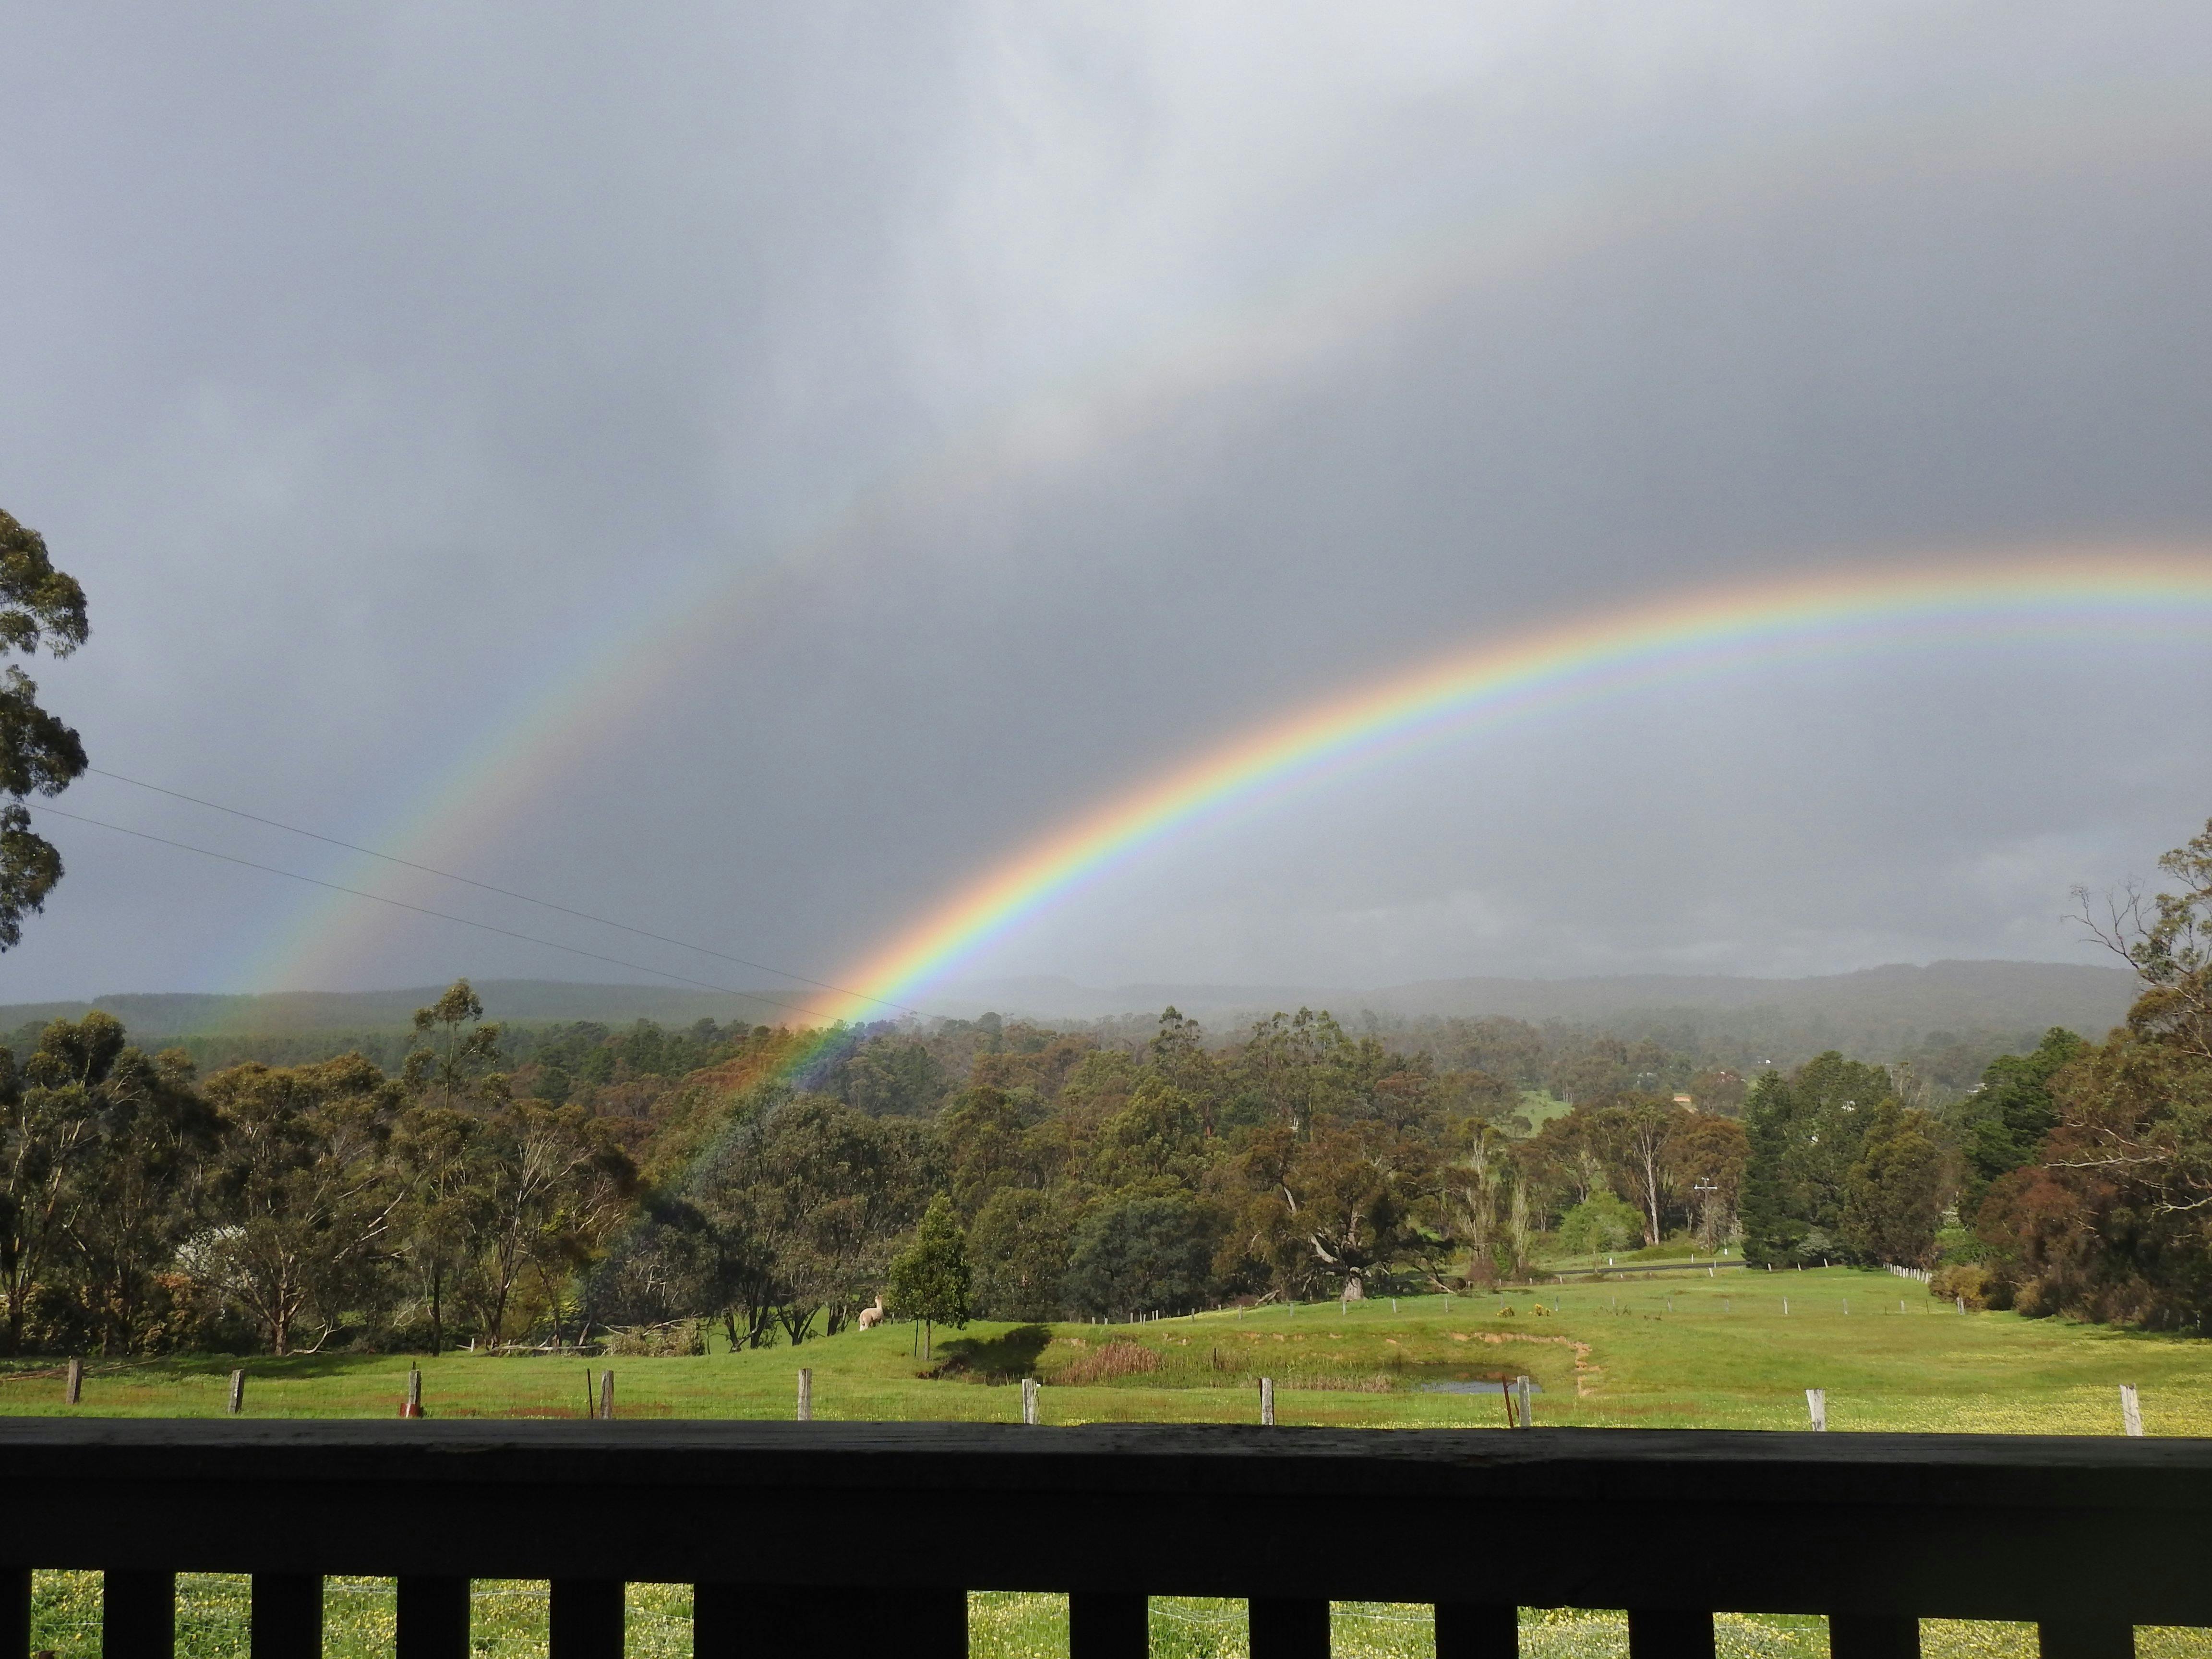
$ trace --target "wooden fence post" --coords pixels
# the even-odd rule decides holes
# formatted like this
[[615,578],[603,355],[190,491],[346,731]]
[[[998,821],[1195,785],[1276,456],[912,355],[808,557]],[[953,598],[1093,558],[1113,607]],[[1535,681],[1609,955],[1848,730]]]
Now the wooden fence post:
[[1826,1417],[1825,1390],[1821,1389],[1808,1389],[1806,1394],[1812,1429],[1816,1431],[1826,1431],[1827,1426]]
[[246,1372],[241,1369],[234,1370],[230,1376],[228,1400],[228,1412],[232,1416],[242,1413],[243,1399],[246,1380]]
[[2121,1384],[2119,1388],[2124,1434],[2132,1437],[2142,1437],[2143,1432],[2137,1389],[2135,1384]]
[[1263,1376],[1259,1379],[1261,1421],[1263,1426],[1273,1426],[1275,1423],[1274,1383],[1272,1378]]
[[422,1375],[419,1369],[410,1364],[402,1414],[406,1418],[419,1418],[422,1415]]
[[81,1358],[72,1357],[68,1363],[65,1389],[65,1404],[71,1406],[78,1404],[80,1400],[83,1370],[83,1363]]
[[811,1421],[811,1368],[800,1368],[798,1372],[797,1395],[797,1421]]
[[1024,1377],[1022,1381],[1022,1420],[1026,1425],[1035,1425],[1040,1422],[1039,1402],[1040,1384],[1035,1377]]
[[600,1420],[612,1420],[614,1414],[614,1373],[611,1368],[602,1373],[600,1386],[598,1416]]
[[1516,1385],[1518,1405],[1518,1426],[1526,1429],[1533,1426],[1531,1395],[1531,1379],[1525,1374],[1517,1378]]

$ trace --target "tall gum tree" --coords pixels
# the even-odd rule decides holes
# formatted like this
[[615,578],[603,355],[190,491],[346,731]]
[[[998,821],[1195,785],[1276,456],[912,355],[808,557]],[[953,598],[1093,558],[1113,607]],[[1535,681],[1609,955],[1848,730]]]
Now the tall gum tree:
[[[0,952],[20,944],[23,917],[38,912],[64,872],[58,851],[33,830],[25,799],[31,794],[56,796],[88,768],[87,755],[76,732],[40,705],[37,686],[19,665],[9,664],[0,676]],[[0,653],[34,654],[42,647],[55,658],[67,657],[88,637],[85,595],[76,580],[53,568],[43,537],[4,511],[0,511]]]

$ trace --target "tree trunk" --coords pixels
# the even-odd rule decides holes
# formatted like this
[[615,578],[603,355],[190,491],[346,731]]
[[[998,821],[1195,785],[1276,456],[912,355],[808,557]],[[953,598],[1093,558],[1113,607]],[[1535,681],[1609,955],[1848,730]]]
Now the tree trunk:
[[1646,1179],[1647,1246],[1656,1247],[1660,1243],[1660,1195],[1656,1167],[1656,1148],[1647,1142],[1643,1157]]

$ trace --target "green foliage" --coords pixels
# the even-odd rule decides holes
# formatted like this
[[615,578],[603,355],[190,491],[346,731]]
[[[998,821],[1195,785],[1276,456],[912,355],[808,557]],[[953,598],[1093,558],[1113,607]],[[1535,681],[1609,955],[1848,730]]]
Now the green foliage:
[[[739,1025],[501,1027],[462,981],[420,1012],[396,1080],[364,1056],[227,1068],[200,1086],[184,1055],[123,1064],[120,1030],[57,1034],[38,1071],[0,1087],[27,1146],[57,1136],[50,1212],[73,1219],[39,1235],[39,1206],[0,1211],[0,1265],[14,1274],[26,1344],[142,1351],[209,1344],[428,1347],[562,1342],[607,1328],[714,1326],[730,1351],[810,1342],[842,1332],[895,1285],[892,1269],[936,1196],[964,1239],[970,1311],[1022,1320],[1379,1293],[1528,1273],[1532,1242],[1558,1226],[1578,1250],[1629,1249],[1641,1235],[1712,1250],[1742,1231],[1762,1261],[1923,1250],[1929,1195],[1907,1173],[1954,1170],[1958,1151],[1936,1118],[1905,1115],[1919,1139],[1867,1135],[1888,1074],[1832,1054],[1759,1085],[1744,1120],[1679,1106],[1664,1090],[1691,1079],[1723,1103],[1731,1070],[1688,1049],[1502,1020],[1351,1036],[1324,1012],[1277,1015],[1218,1040],[1171,1008],[1146,1028],[1070,1031],[1000,1018],[814,1033]],[[140,1079],[130,1096],[150,1103],[113,1158],[69,1143],[74,1121],[125,1121],[64,1097],[72,1065]],[[1583,1091],[1537,1129],[1504,1105],[1538,1086]]]
[[[28,794],[57,795],[87,769],[88,760],[78,734],[39,704],[37,685],[12,664],[0,676],[0,793],[8,799],[0,807],[0,952],[20,943],[22,918],[38,912],[64,871],[57,849],[33,831],[23,799]],[[33,654],[43,646],[53,657],[67,657],[88,637],[85,596],[76,580],[54,568],[41,535],[0,510],[0,651]]]
[[970,1317],[971,1273],[966,1257],[964,1238],[949,1196],[940,1194],[931,1200],[911,1245],[893,1261],[890,1274],[890,1306],[894,1315],[933,1327],[939,1323],[963,1328]]
[[383,1178],[381,1152],[393,1105],[393,1091],[380,1072],[355,1057],[283,1072],[249,1064],[210,1079],[207,1097],[223,1121],[223,1133],[210,1177],[211,1226],[189,1241],[180,1257],[190,1276],[245,1310],[280,1357],[291,1350],[306,1328],[313,1329],[317,1346],[342,1323],[374,1271],[398,1200]]
[[1967,1129],[1965,1150],[1970,1176],[1961,1206],[1970,1214],[1996,1179],[2036,1160],[2045,1138],[2059,1120],[2051,1086],[2059,1070],[2087,1052],[2090,1045],[2071,1031],[2052,1027],[2031,1054],[2000,1056],[1990,1064],[1963,1115]]
[[1833,1051],[1818,1056],[1786,1078],[1772,1072],[1760,1078],[1748,1095],[1744,1118],[1750,1141],[1741,1206],[1745,1255],[1756,1264],[1789,1264],[1838,1250],[1850,1171],[1859,1162],[1867,1130],[1881,1103],[1894,1099],[1891,1079],[1881,1067],[1850,1061]]
[[1632,1248],[1642,1241],[1644,1223],[1640,1212],[1608,1189],[1601,1189],[1565,1212],[1556,1234],[1559,1246],[1571,1254],[1599,1254]]
[[435,1090],[441,1105],[449,1109],[473,1087],[487,1098],[496,1099],[506,1092],[505,1080],[494,1071],[501,1060],[501,1027],[483,1023],[484,1006],[465,979],[457,980],[432,1006],[416,1010],[413,1018],[414,1030],[428,1042],[408,1054],[402,1072],[403,1081],[410,1095]]
[[1841,1237],[1858,1260],[1927,1268],[1935,1262],[1936,1237],[1947,1185],[1944,1153],[1924,1113],[1905,1110],[1892,1099],[1879,1103],[1863,1139],[1859,1158],[1846,1176]]
[[[830,1332],[841,1328],[884,1289],[896,1241],[915,1224],[940,1170],[934,1147],[918,1127],[902,1120],[872,1118],[830,1097],[772,1092],[748,1102],[721,1137],[698,1158],[677,1194],[700,1216],[702,1232],[684,1247],[716,1269],[706,1281],[721,1300],[681,1310],[719,1316],[742,1346],[760,1346],[776,1333],[794,1346],[811,1339],[824,1314]],[[601,1312],[611,1322],[632,1322],[610,1307]]]
[[1103,1190],[1120,1194],[1185,1193],[1194,1189],[1202,1176],[1208,1159],[1201,1113],[1189,1095],[1155,1076],[1139,1082],[1125,1107],[1102,1124],[1091,1146],[1086,1172],[1091,1182]]
[[2135,963],[2144,988],[2124,1025],[2103,1043],[2058,1056],[2046,1075],[2051,1121],[2033,1162],[1997,1176],[1975,1216],[1998,1290],[2022,1314],[2066,1313],[2102,1321],[2204,1331],[2212,1328],[2212,823],[2159,863],[2179,888],[2147,898],[2133,891],[2114,908],[2105,939]]
[[848,1104],[872,1115],[923,1116],[936,1109],[946,1096],[948,1085],[944,1066],[927,1044],[903,1035],[877,1038],[860,1044],[840,1064],[828,1089]]
[[1069,1259],[1072,1222],[1069,1212],[1055,1194],[1024,1188],[1002,1187],[994,1191],[979,1209],[969,1229],[968,1243],[975,1270],[975,1299],[978,1312],[986,1317],[1030,1321],[1056,1317],[1063,1308],[1062,1281]]
[[1958,1304],[1961,1304],[1969,1310],[1978,1310],[1992,1306],[1996,1288],[1990,1271],[1979,1263],[1958,1263],[1941,1267],[1932,1273],[1928,1285],[1930,1296],[1940,1301]]
[[1205,1206],[1185,1196],[1136,1197],[1094,1212],[1074,1234],[1063,1291],[1066,1303],[1085,1312],[1119,1320],[1157,1311],[1184,1311],[1200,1304],[1207,1297],[1218,1221]]

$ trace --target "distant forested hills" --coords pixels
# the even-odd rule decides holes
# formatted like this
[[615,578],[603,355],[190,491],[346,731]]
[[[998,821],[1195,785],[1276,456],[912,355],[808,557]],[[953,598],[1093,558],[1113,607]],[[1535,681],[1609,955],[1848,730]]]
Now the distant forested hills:
[[[303,1065],[356,1050],[387,1070],[396,1070],[411,1042],[414,1011],[436,1002],[444,987],[420,987],[351,993],[307,992],[236,995],[182,993],[106,994],[92,1000],[0,1006],[0,1041],[21,1056],[36,1048],[40,1032],[54,1019],[77,1020],[96,1007],[124,1023],[132,1042],[148,1051],[181,1047],[204,1071],[249,1060],[276,1065]],[[509,1047],[526,1049],[528,1030],[590,1022],[619,1028],[643,1021],[679,1030],[707,1020],[733,1027],[807,1023],[784,1003],[803,1005],[801,999],[769,993],[760,999],[658,987],[549,981],[487,981],[480,991],[518,1037]]]
[[[2098,1037],[2121,1019],[2137,987],[2132,973],[2113,967],[1998,961],[1954,961],[1793,979],[1647,975],[1552,980],[1494,977],[1443,980],[1363,990],[1310,986],[1130,985],[1104,990],[1049,978],[969,983],[929,1001],[947,1016],[971,1018],[988,1011],[1049,1023],[1149,1023],[1170,1004],[1224,1033],[1281,1009],[1329,1008],[1351,1025],[1420,1029],[1437,1021],[1486,1018],[1554,1022],[1633,1036],[1662,1036],[1675,1045],[1793,1065],[1827,1048],[1901,1059],[1963,1038],[1977,1074],[1988,1053],[2027,1048],[2052,1025]],[[112,1013],[145,1048],[181,1044],[205,1066],[247,1057],[294,1064],[359,1048],[382,1063],[395,1064],[415,1010],[434,1001],[442,987],[422,986],[386,991],[222,995],[195,994],[115,994],[83,1001],[0,1006],[0,1040],[31,1036],[52,1018],[78,1018],[94,1006]],[[484,1001],[510,1028],[590,1021],[619,1028],[643,1019],[675,1030],[706,1019],[728,1025],[804,1024],[788,1006],[805,998],[766,989],[755,998],[651,986],[520,980],[479,981]]]
[[[0,1006],[0,1030],[58,1018],[78,1018],[94,1006],[112,1014],[143,1043],[166,1037],[249,1033],[282,1035],[338,1030],[407,1030],[415,1010],[436,1001],[443,985],[364,992],[293,992],[234,995],[184,993],[110,994],[83,1001]],[[796,1018],[777,1002],[805,1000],[770,992],[757,999],[671,988],[549,981],[483,981],[477,987],[508,1021],[629,1023],[643,1018],[666,1025],[689,1024],[701,1018],[774,1024]]]
[[1943,961],[1923,966],[1893,964],[1841,975],[1776,979],[1737,976],[1638,975],[1553,980],[1482,977],[1430,981],[1374,989],[1152,984],[1097,990],[1062,980],[1002,981],[960,987],[946,1012],[972,1015],[986,1009],[1039,1019],[1108,1018],[1173,1006],[1222,1026],[1299,1006],[1330,1008],[1342,1019],[1364,1027],[1369,1014],[1386,1023],[1477,1018],[1550,1021],[1631,1035],[1692,1031],[1715,1043],[1765,1048],[1786,1065],[1833,1047],[1857,1052],[1903,1052],[1944,1032],[2027,1036],[2058,1025],[2098,1036],[2121,1020],[2140,986],[2133,972],[2118,967],[2008,961]]

